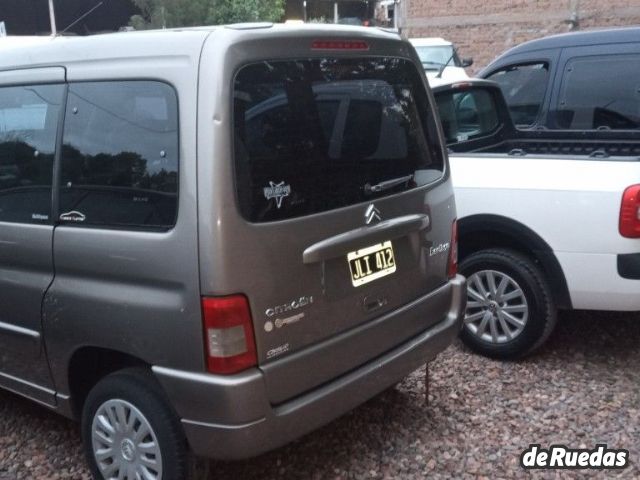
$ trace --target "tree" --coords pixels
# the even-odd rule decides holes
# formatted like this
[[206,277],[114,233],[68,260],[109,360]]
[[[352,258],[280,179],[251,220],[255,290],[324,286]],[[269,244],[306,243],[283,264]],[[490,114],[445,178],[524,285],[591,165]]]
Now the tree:
[[131,0],[140,10],[142,14],[131,16],[130,25],[137,29],[164,28],[181,27],[201,25],[205,24],[212,4],[214,0]]
[[208,19],[210,24],[220,24],[246,22],[256,21],[275,22],[281,20],[285,11],[284,6],[285,0],[215,0],[210,10]]
[[131,0],[139,8],[141,13],[131,17],[130,25],[137,29],[184,27],[211,24],[223,24],[256,21],[279,21],[284,14],[284,6],[285,0]]

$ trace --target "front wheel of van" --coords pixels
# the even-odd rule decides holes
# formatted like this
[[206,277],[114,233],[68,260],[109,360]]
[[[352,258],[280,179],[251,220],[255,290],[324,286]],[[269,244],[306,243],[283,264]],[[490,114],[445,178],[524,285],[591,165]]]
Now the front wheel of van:
[[152,480],[171,479],[181,480],[187,478],[188,455],[187,444],[178,421],[159,386],[149,372],[142,369],[127,369],[107,376],[91,390],[85,402],[82,414],[82,434],[85,453],[93,476],[97,479],[147,479]]
[[460,272],[467,277],[467,306],[461,338],[468,347],[479,353],[493,358],[506,359],[514,359],[527,355],[544,343],[554,328],[557,316],[549,287],[542,273],[532,260],[517,252],[504,249],[481,250],[465,258],[460,265]]

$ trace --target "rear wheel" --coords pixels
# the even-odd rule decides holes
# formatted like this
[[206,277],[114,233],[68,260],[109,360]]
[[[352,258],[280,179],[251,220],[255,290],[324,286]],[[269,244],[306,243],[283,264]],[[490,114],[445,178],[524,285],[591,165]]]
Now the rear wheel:
[[82,417],[82,433],[85,453],[94,478],[99,479],[151,480],[172,479],[180,480],[187,477],[187,445],[178,421],[159,386],[151,375],[143,369],[129,369],[107,376],[91,390],[84,405]]
[[460,265],[460,272],[467,277],[467,306],[461,338],[465,344],[478,353],[494,358],[511,359],[521,357],[531,352],[538,347],[547,339],[556,323],[556,311],[548,285],[538,267],[528,258],[514,251],[499,249],[478,251],[463,260]]

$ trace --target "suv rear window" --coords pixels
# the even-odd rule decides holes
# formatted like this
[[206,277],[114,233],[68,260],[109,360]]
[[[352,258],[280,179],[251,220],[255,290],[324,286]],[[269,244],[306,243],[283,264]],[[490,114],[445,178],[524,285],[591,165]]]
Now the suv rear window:
[[512,65],[494,72],[485,78],[499,83],[510,111],[514,124],[523,127],[533,126],[538,118],[547,88],[549,69],[546,62],[528,64]]
[[640,128],[640,105],[637,73],[640,66],[640,56],[636,54],[612,55],[577,57],[567,62],[559,94],[558,104],[555,113],[555,128],[575,130],[635,130]]
[[[323,59],[265,62],[244,66],[236,75],[234,95],[234,119],[236,182],[241,213],[250,221],[261,222],[286,219],[334,209],[396,193],[427,184],[441,177],[443,169],[442,151],[427,95],[417,69],[411,61],[395,58]],[[373,187],[390,180],[380,191]]]

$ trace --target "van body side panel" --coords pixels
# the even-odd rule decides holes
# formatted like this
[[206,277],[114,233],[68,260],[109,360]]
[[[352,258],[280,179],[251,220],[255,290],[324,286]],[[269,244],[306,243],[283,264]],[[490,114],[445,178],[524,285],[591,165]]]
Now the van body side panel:
[[[198,272],[196,181],[196,119],[194,113],[197,109],[197,68],[200,49],[207,32],[192,32],[167,43],[164,49],[166,55],[154,63],[143,58],[120,61],[116,58],[68,63],[67,68],[70,85],[84,81],[127,80],[145,79],[168,83],[175,91],[178,99],[179,153],[177,223],[167,231],[146,231],[124,228],[90,228],[79,225],[60,224],[55,228],[54,249],[56,277],[44,300],[44,328],[51,367],[58,392],[69,395],[68,364],[75,351],[83,347],[98,347],[126,353],[148,363],[202,372],[204,362]],[[158,45],[150,49],[157,55]]]
[[[56,134],[65,73],[64,68],[59,67],[0,70],[0,89],[7,89],[0,107],[2,114],[0,125],[2,152],[0,167],[0,386],[29,397],[50,406],[55,404],[53,385],[47,362],[41,323],[41,309],[43,297],[53,278],[52,240],[54,227],[51,223],[51,183]],[[33,93],[15,98],[24,86]],[[44,117],[38,118],[37,112],[46,103]],[[11,113],[21,110],[23,115],[11,118]],[[38,110],[24,108],[23,102],[27,102]],[[48,84],[38,91],[39,84]]]
[[52,382],[49,373],[44,349],[41,328],[41,306],[43,296],[53,277],[51,247],[53,226],[0,223],[0,385],[48,403],[53,403]]

